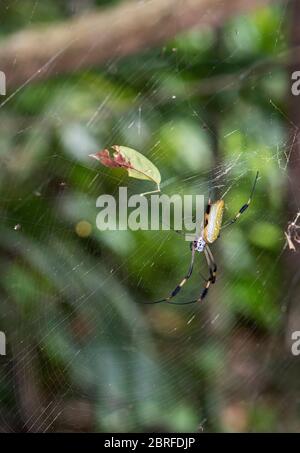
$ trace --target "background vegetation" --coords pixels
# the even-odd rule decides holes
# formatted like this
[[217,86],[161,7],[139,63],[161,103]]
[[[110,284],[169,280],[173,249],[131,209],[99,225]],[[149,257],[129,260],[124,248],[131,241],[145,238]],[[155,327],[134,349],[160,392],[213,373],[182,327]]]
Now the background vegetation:
[[[299,282],[294,262],[285,246],[284,230],[297,213],[285,201],[294,194],[286,192],[290,162],[298,132],[289,110],[290,72],[280,59],[289,51],[290,5],[283,2],[263,7],[252,13],[234,16],[217,29],[196,27],[159,46],[122,59],[113,59],[104,65],[31,83],[18,91],[7,89],[15,95],[0,108],[0,197],[1,233],[0,237],[1,295],[0,328],[7,336],[7,355],[0,358],[0,403],[2,431],[253,431],[296,431],[300,429],[299,404],[299,361],[290,351],[290,330],[300,330],[300,314],[289,293]],[[237,224],[224,232],[214,248],[219,268],[218,280],[201,306],[142,305],[167,295],[186,272],[190,258],[189,245],[173,232],[100,232],[96,227],[96,198],[103,193],[116,193],[119,185],[128,185],[129,194],[150,190],[148,183],[131,180],[121,171],[114,172],[87,158],[88,154],[116,143],[138,148],[155,163],[163,175],[165,193],[213,193],[215,198],[227,191],[226,219],[231,218],[247,199],[256,170],[261,171],[253,204]],[[88,9],[118,5],[117,1],[27,1],[1,2],[1,38],[42,23],[66,21]],[[195,274],[178,300],[187,301],[198,296],[203,284],[197,267]],[[203,256],[197,258],[202,273],[206,272]]]

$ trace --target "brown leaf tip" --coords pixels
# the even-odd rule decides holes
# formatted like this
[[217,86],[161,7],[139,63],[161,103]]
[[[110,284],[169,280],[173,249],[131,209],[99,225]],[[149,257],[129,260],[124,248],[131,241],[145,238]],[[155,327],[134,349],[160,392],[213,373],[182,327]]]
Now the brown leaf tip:
[[125,169],[132,168],[132,167],[130,163],[122,154],[118,145],[111,146],[113,147],[111,148],[115,151],[112,156],[110,152],[107,148],[94,154],[90,154],[89,157],[91,157],[101,162],[101,164],[107,167],[114,168],[118,167],[121,168],[127,168]]

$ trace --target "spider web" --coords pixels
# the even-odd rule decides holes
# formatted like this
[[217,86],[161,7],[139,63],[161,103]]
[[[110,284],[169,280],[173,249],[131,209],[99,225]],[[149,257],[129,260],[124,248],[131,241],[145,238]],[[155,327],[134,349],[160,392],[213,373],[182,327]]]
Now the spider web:
[[[233,37],[255,21],[252,17],[235,20],[224,28],[222,39],[228,46],[223,58],[212,62],[203,83],[188,78],[199,52],[206,52],[215,45],[211,32],[192,31],[159,48],[121,62],[113,60],[99,71],[90,71],[71,76],[52,85],[34,84],[35,74],[2,102],[0,112],[5,121],[2,127],[4,146],[2,225],[3,307],[1,321],[8,340],[8,354],[2,361],[0,384],[2,404],[1,429],[5,431],[25,430],[34,431],[76,430],[122,432],[155,430],[164,431],[273,430],[296,429],[298,421],[288,427],[283,417],[294,397],[293,388],[286,388],[284,382],[291,370],[276,360],[284,316],[287,300],[279,301],[281,258],[286,246],[286,219],[280,220],[282,191],[298,130],[279,106],[282,101],[272,84],[280,83],[284,70],[276,69],[261,73],[254,63],[244,69],[228,83],[218,88],[221,65],[235,65],[237,56],[251,51],[251,44]],[[231,219],[248,198],[256,170],[261,172],[252,204],[236,225],[226,229],[213,248],[218,265],[218,278],[202,305],[175,306],[167,305],[147,306],[143,303],[166,297],[183,277],[188,269],[190,254],[188,243],[174,233],[165,231],[101,232],[96,229],[96,198],[103,193],[117,194],[119,186],[128,186],[128,194],[141,193],[147,184],[96,165],[87,158],[88,154],[115,143],[131,146],[145,153],[163,174],[162,192],[169,194],[212,194],[215,200],[223,196],[226,202],[225,220]],[[200,274],[207,274],[204,256],[197,255],[193,275],[175,300],[184,302],[198,297],[204,283]],[[243,84],[262,93],[262,87],[266,88],[261,107],[243,97]],[[42,107],[36,116],[27,111],[26,96],[41,97]],[[279,26],[272,29],[275,53],[284,41],[282,18]],[[199,43],[202,39],[206,44],[197,48],[189,63],[185,55],[184,42]],[[34,3],[28,22],[33,20],[40,6],[38,1]],[[287,13],[284,7],[269,9],[275,14]],[[12,121],[16,112],[25,112],[21,121]],[[264,228],[269,228],[268,238],[263,235]],[[56,54],[47,64],[55,62]]]

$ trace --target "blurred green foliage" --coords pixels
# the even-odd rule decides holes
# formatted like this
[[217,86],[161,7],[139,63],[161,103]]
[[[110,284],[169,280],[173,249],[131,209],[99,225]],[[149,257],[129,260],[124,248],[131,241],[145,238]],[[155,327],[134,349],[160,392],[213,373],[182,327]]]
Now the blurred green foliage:
[[[288,46],[282,27],[283,9],[277,5],[229,20],[219,32],[196,29],[182,34],[163,46],[104,66],[28,85],[0,110],[1,270],[1,328],[8,337],[8,352],[0,373],[0,410],[11,429],[54,430],[134,431],[153,430],[190,431],[262,431],[300,428],[293,410],[284,422],[281,417],[282,401],[293,396],[293,389],[276,388],[272,375],[287,377],[288,373],[275,353],[282,326],[280,299],[282,270],[279,259],[284,243],[283,233],[287,220],[284,216],[284,150],[288,133],[284,118],[273,104],[284,110],[288,79],[284,70],[277,65],[260,70],[266,60],[275,58]],[[88,158],[88,154],[117,143],[139,149],[155,163],[163,175],[165,193],[208,193],[211,188],[216,198],[230,188],[226,198],[226,219],[232,218],[247,199],[256,170],[261,172],[253,203],[237,224],[225,230],[214,249],[219,267],[219,277],[202,306],[144,306],[143,302],[159,299],[169,293],[186,272],[190,257],[188,244],[171,232],[99,232],[96,227],[96,198],[103,193],[115,193],[120,185],[127,185],[130,194],[149,190],[146,182],[130,180],[123,171],[112,172]],[[2,36],[38,24],[68,19],[73,13],[72,2],[27,0],[23,2],[1,2]],[[203,284],[197,269],[178,300],[185,301],[197,297]],[[41,390],[30,420],[23,408],[31,391],[29,372],[35,370],[34,386]],[[77,401],[85,402],[91,415],[90,424],[84,426],[84,415],[72,408]],[[91,234],[81,238],[75,226],[83,219],[91,225]],[[51,410],[46,421],[39,417],[40,408],[48,405]],[[93,8],[118,2],[90,2]],[[201,271],[206,274],[205,262],[200,255]],[[66,408],[71,408],[71,417],[64,416]],[[22,369],[25,377],[25,391],[22,387]]]

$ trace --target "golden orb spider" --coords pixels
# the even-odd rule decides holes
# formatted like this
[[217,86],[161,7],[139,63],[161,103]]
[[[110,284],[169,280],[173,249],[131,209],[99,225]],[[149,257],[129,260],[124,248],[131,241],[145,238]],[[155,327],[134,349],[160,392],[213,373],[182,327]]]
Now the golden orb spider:
[[154,302],[150,302],[147,304],[169,303],[180,291],[192,274],[194,266],[195,252],[204,253],[209,271],[209,276],[206,280],[205,286],[201,292],[199,298],[188,302],[178,303],[171,302],[174,305],[183,305],[201,302],[207,295],[210,286],[216,282],[217,268],[213,255],[208,244],[212,244],[219,238],[221,229],[234,224],[250,205],[255,189],[259,173],[257,172],[251,192],[248,201],[240,209],[234,218],[222,226],[222,222],[225,204],[223,199],[219,199],[214,202],[209,198],[204,217],[201,234],[190,243],[191,251],[191,260],[188,272],[182,280],[170,294],[168,297]]

